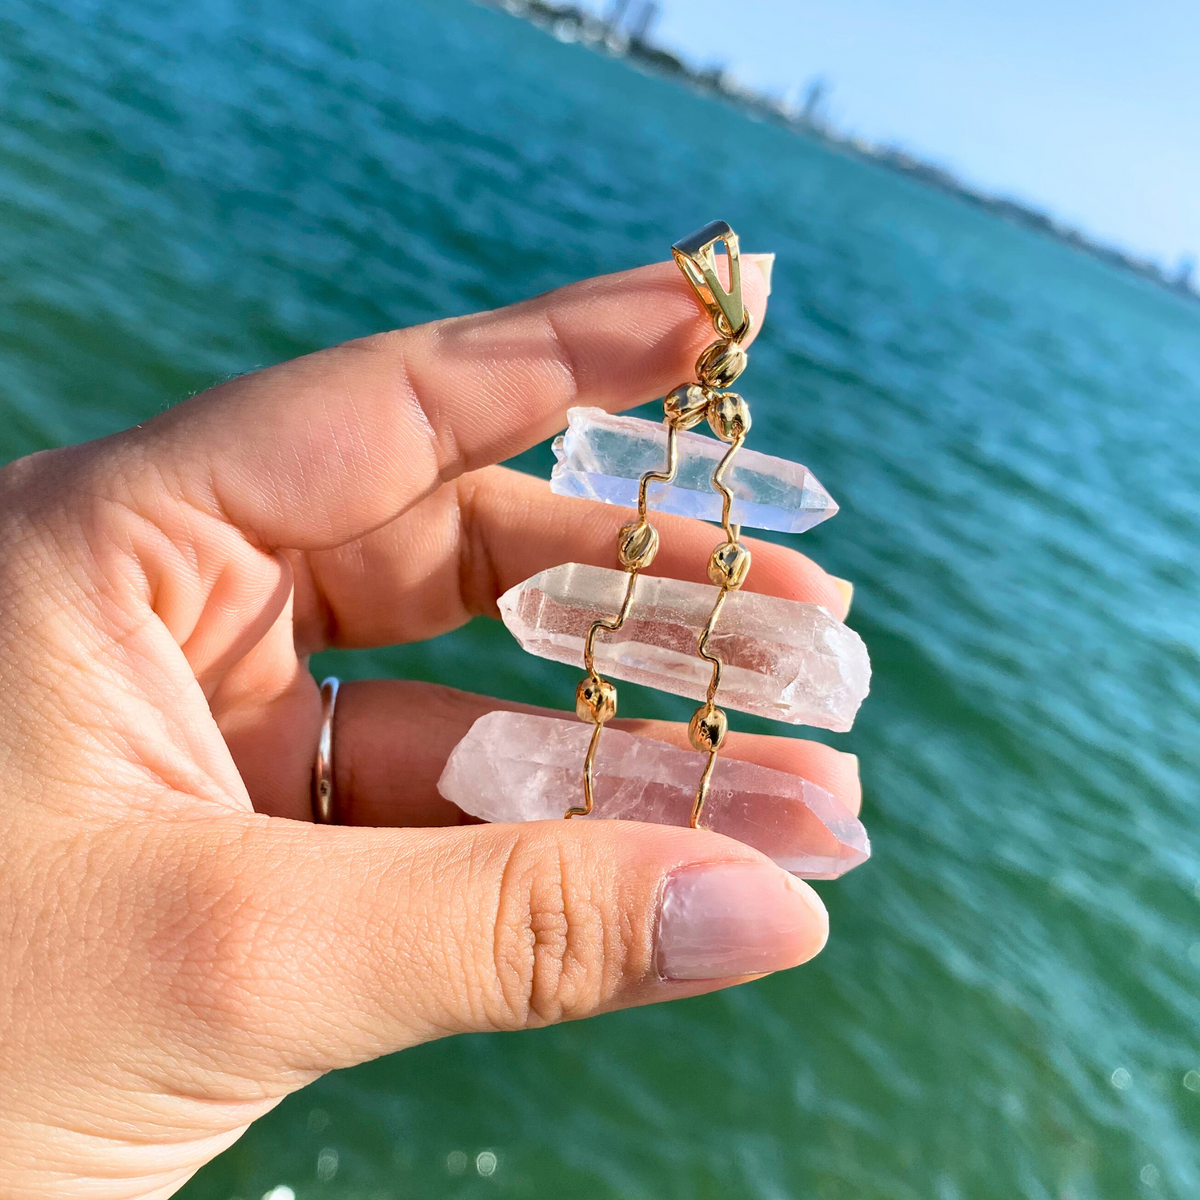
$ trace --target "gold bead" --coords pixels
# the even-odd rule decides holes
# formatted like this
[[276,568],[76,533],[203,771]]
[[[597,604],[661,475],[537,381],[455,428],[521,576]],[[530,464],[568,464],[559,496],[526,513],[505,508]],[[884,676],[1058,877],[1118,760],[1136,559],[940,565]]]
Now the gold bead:
[[743,398],[736,393],[728,392],[711,396],[707,413],[708,422],[714,434],[723,441],[732,442],[747,434],[751,426],[751,419],[749,407]]
[[581,681],[576,690],[576,713],[581,721],[599,724],[607,723],[615,714],[617,709],[617,695],[615,686],[609,681],[588,675]]
[[676,388],[664,398],[664,415],[670,424],[681,430],[690,429],[701,422],[705,417],[708,401],[708,397],[703,388],[695,384],[685,384]]
[[623,526],[618,533],[618,554],[621,565],[628,570],[640,570],[650,565],[656,555],[659,545],[659,536],[657,531],[648,521],[634,521]]
[[702,383],[714,388],[724,388],[730,386],[745,370],[748,359],[747,353],[737,342],[727,339],[722,339],[712,344],[703,351],[696,363],[697,376]]
[[751,555],[749,550],[738,543],[732,542],[721,543],[713,552],[708,563],[708,575],[711,581],[718,586],[731,590],[739,589],[745,579],[751,564]]
[[689,739],[694,749],[701,752],[712,752],[720,749],[728,729],[727,717],[722,709],[706,705],[698,709],[692,717],[688,727]]

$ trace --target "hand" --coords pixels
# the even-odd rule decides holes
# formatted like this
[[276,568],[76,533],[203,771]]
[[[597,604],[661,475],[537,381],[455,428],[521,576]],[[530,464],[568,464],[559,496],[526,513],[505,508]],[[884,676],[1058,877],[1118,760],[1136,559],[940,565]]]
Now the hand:
[[[657,397],[687,377],[712,331],[673,266],[664,264],[582,283],[509,309],[366,338],[222,385],[121,436],[16,461],[0,475],[0,1191],[12,1200],[165,1198],[279,1100],[324,1072],[450,1033],[521,1028],[707,991],[806,960],[823,946],[828,923],[817,895],[748,847],[708,832],[617,822],[558,821],[516,826],[469,824],[434,788],[451,747],[495,701],[418,683],[382,681],[345,686],[336,715],[336,770],[343,827],[310,824],[309,785],[320,707],[307,656],[329,646],[369,646],[427,638],[488,612],[506,587],[568,559],[612,566],[621,511],[552,495],[545,484],[492,465],[561,429],[569,404],[623,408]],[[856,760],[814,742],[730,735],[728,753],[806,775],[858,809]],[[833,579],[796,552],[758,543],[751,588],[846,609]],[[703,580],[712,528],[657,516],[664,538],[655,573]],[[743,285],[760,328],[767,289],[752,268]],[[654,733],[685,743],[683,730],[659,726]]]

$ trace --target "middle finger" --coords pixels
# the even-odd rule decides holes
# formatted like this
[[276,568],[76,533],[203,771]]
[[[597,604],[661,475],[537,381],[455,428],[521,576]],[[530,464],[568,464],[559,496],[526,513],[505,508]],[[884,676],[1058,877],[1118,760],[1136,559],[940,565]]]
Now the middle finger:
[[[537,708],[421,682],[373,680],[345,684],[339,695],[335,731],[335,764],[339,822],[346,824],[377,826],[446,826],[472,819],[438,793],[436,784],[451,752],[477,718],[493,710],[519,711],[574,720],[573,714]],[[794,738],[731,732],[723,747],[724,755],[801,776],[834,795],[851,812],[857,814],[862,804],[857,758],[820,743]],[[688,748],[686,725],[648,720],[613,720],[612,726]]]
[[[294,556],[296,583],[295,620],[297,650],[304,655],[331,647],[369,647],[421,640],[454,629],[476,615],[497,615],[496,601],[503,592],[540,571],[569,561],[616,568],[616,532],[632,515],[631,510],[553,494],[545,482],[498,466],[473,472],[443,487],[400,518],[364,538],[334,550]],[[755,562],[744,590],[821,605],[842,619],[848,607],[845,585],[799,552],[771,543],[745,538]],[[705,583],[708,558],[720,535],[716,528],[692,519],[657,512],[653,519],[661,534],[661,549],[647,574]]]

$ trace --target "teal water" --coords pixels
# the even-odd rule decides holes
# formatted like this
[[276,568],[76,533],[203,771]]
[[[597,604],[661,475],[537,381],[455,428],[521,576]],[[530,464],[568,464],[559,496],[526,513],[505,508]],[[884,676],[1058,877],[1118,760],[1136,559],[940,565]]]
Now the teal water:
[[[561,1197],[865,1200],[1115,1200],[1200,1196],[1200,947],[1200,619],[1197,614],[1200,525],[1200,308],[1042,239],[461,0],[213,0],[191,7],[153,0],[6,0],[0,21],[0,459],[117,429],[225,376],[369,331],[502,304],[583,276],[664,257],[669,241],[716,215],[731,220],[747,247],[779,253],[770,317],[746,378],[759,448],[785,440],[844,507],[797,544],[858,587],[852,619],[874,655],[875,685],[854,732],[836,743],[861,755],[874,860],[823,892],[832,912],[833,940],[811,966],[724,994],[530,1034],[448,1040],[323,1080],[284,1104],[184,1189],[187,1200],[255,1200],[284,1183],[302,1200]],[[433,643],[338,659],[342,674],[397,673],[478,687],[481,658],[494,693],[565,707],[575,673],[522,655],[500,626],[480,622]],[[687,703],[639,691],[641,713],[686,716]],[[540,446],[521,465],[546,475],[552,457]]]

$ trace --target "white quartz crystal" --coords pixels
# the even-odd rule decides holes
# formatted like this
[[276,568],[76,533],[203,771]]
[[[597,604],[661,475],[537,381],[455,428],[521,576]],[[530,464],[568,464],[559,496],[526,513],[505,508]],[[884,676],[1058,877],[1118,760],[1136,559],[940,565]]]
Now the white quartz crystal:
[[[724,663],[717,703],[721,706],[793,724],[805,724],[837,731],[848,730],[869,687],[870,664],[862,638],[820,606],[743,591],[730,593],[708,646]],[[594,647],[599,673],[699,700],[704,699],[712,668],[696,655],[697,635],[706,623],[718,592],[713,586],[644,575],[638,578],[631,613],[620,632],[599,634]],[[569,562],[542,572],[507,591],[498,602],[503,621],[525,650],[542,657],[582,667],[583,642],[588,628],[597,617],[612,618],[621,606],[627,579],[625,572]]]
[[[551,475],[552,491],[636,509],[639,478],[648,471],[662,468],[665,461],[667,434],[663,424],[632,417],[612,415],[597,407],[578,407],[568,410],[568,429],[552,445],[558,461]],[[805,466],[743,447],[729,468],[725,479],[735,497],[731,521],[749,527],[800,533],[837,513],[838,505]],[[729,446],[703,434],[685,431],[678,435],[679,466],[674,484],[652,483],[648,490],[649,508],[712,521],[721,520],[721,499],[711,485],[711,473]]]
[[[443,796],[467,812],[490,822],[518,822],[562,818],[568,806],[582,802],[582,766],[593,726],[576,721],[497,710],[478,719],[453,751],[437,786]],[[828,792],[798,776],[721,755],[717,761],[700,824],[759,849],[791,873],[808,878],[835,878],[864,861],[871,853],[866,831],[856,817]],[[695,790],[706,760],[704,755],[663,742],[608,727],[601,736],[595,768],[595,807],[591,819],[619,819],[688,826]]]

